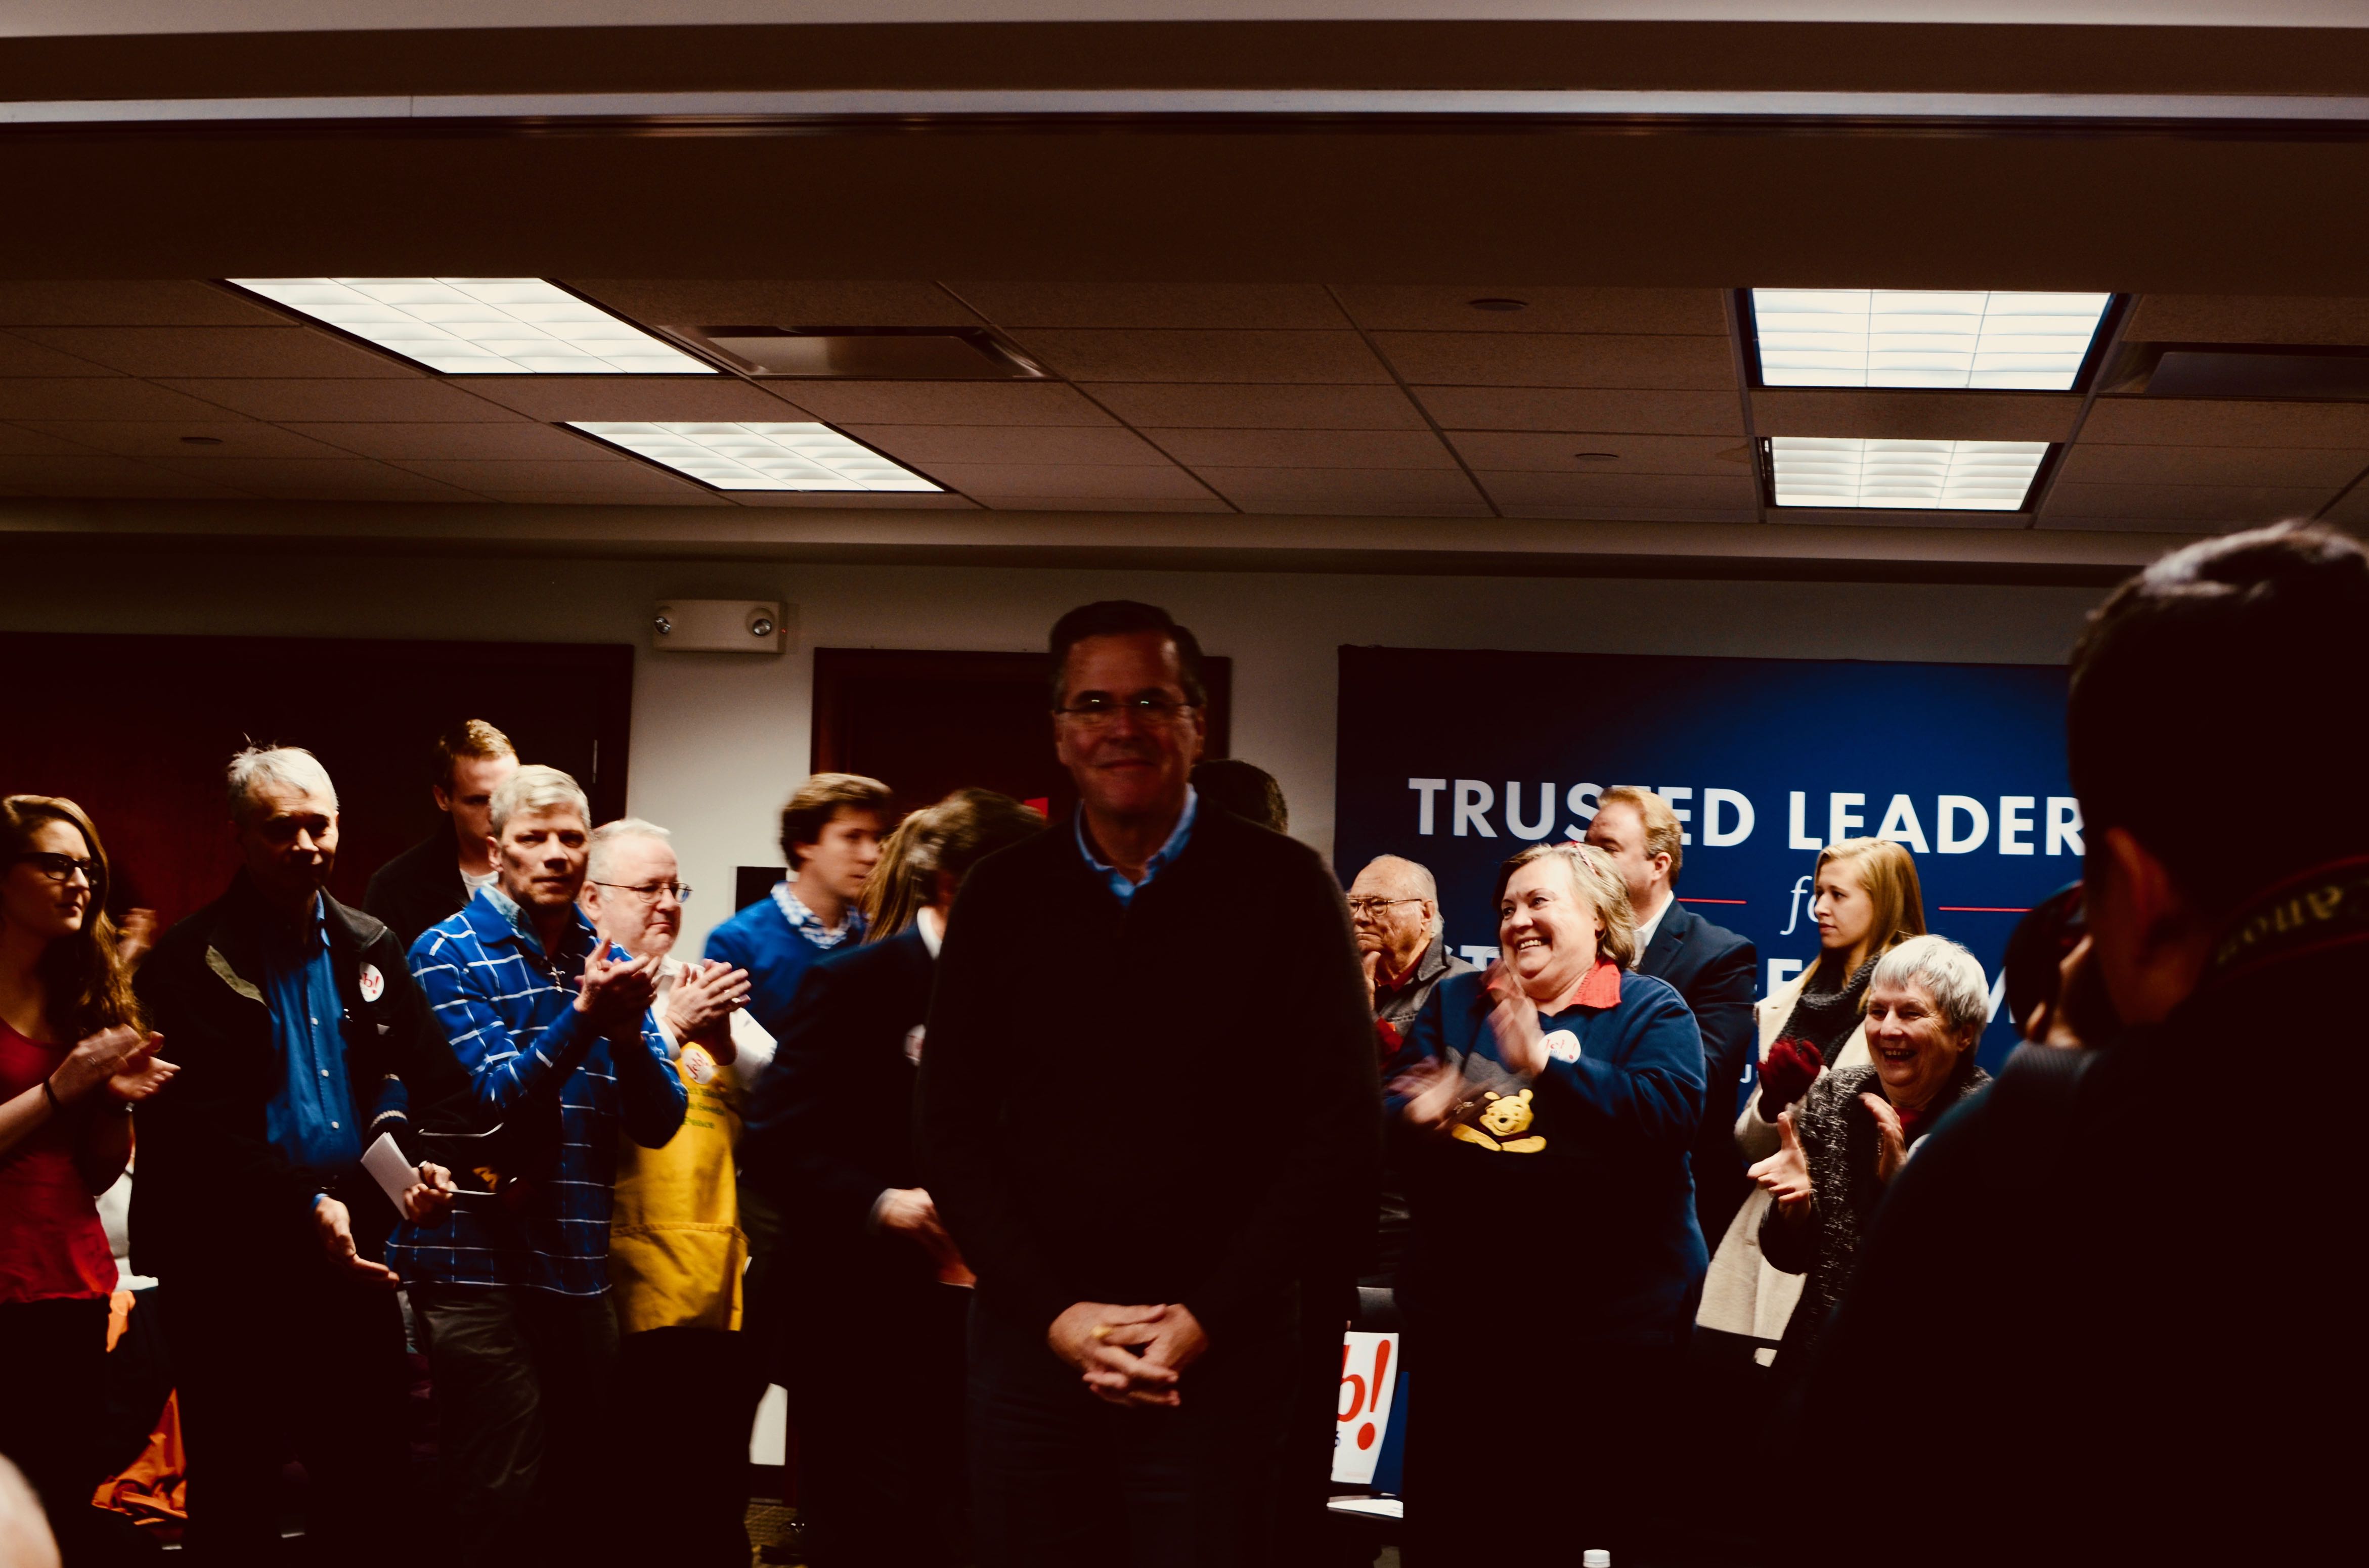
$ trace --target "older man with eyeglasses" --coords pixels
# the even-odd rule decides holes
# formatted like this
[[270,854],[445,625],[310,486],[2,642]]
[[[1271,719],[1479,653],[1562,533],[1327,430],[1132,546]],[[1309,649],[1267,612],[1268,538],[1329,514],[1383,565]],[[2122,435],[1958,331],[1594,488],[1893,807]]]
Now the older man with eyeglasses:
[[1065,614],[1051,634],[1053,740],[1082,796],[1076,818],[982,862],[964,884],[942,953],[921,1069],[920,1108],[925,1182],[978,1283],[971,1321],[970,1413],[980,1568],[1061,1563],[1222,1568],[1268,1562],[1276,1479],[1295,1378],[1299,1288],[1313,1237],[1347,1246],[1370,1218],[1380,1129],[1374,1036],[1339,887],[1313,850],[1199,802],[1188,780],[1204,738],[1201,652],[1190,631],[1148,604],[1106,601]]
[[582,905],[606,944],[634,957],[659,960],[652,1013],[689,1100],[683,1125],[664,1146],[646,1149],[622,1137],[608,1254],[620,1336],[614,1398],[620,1432],[629,1443],[664,1433],[676,1464],[674,1483],[662,1491],[635,1490],[619,1499],[630,1545],[652,1557],[662,1550],[688,1564],[745,1564],[750,1551],[743,1523],[748,1499],[747,1450],[751,1369],[739,1340],[747,1239],[739,1225],[734,1162],[748,1090],[773,1055],[774,1040],[747,1013],[749,972],[715,959],[686,964],[672,956],[689,896],[667,830],[639,818],[624,818],[602,825],[590,835]]

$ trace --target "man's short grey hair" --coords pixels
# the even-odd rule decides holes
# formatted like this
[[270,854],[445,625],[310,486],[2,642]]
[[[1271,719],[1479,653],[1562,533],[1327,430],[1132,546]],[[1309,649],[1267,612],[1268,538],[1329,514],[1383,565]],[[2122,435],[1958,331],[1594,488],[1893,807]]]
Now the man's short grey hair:
[[1870,990],[1890,986],[1921,988],[1929,996],[1946,1025],[1955,1033],[1978,1032],[1989,1023],[1989,987],[1980,964],[1966,948],[1944,937],[1926,933],[1900,942],[1880,959],[1870,979]]
[[245,821],[257,789],[267,783],[302,789],[316,790],[329,797],[332,812],[337,811],[337,792],[324,766],[310,751],[295,747],[261,747],[249,745],[232,758],[225,771],[226,808],[233,822]]
[[1423,898],[1432,904],[1432,916],[1426,930],[1426,937],[1436,939],[1444,935],[1445,921],[1438,897],[1436,877],[1428,867],[1406,858],[1392,854],[1381,854],[1368,862],[1359,875],[1379,869],[1400,872],[1413,887],[1413,896]]
[[625,839],[638,839],[663,843],[670,842],[670,831],[645,819],[627,818],[606,822],[592,832],[588,841],[588,879],[594,882],[607,882],[617,848]]
[[520,814],[533,815],[571,808],[589,829],[591,818],[586,795],[571,776],[555,768],[540,764],[521,767],[494,791],[490,803],[490,827],[493,837],[500,838],[509,818]]

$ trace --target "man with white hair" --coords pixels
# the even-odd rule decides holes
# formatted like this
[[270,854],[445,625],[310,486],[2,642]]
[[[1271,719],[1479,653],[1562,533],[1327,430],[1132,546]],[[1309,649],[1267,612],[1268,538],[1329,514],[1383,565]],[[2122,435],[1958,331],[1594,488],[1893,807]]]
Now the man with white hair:
[[745,1565],[751,1551],[745,1530],[748,1431],[761,1382],[741,1343],[742,1278],[750,1253],[736,1194],[736,1155],[749,1089],[773,1056],[774,1041],[746,1012],[750,974],[717,960],[685,964],[672,956],[691,887],[684,886],[668,830],[630,817],[603,824],[590,837],[582,906],[606,943],[635,958],[658,961],[652,1016],[671,1054],[690,1106],[681,1127],[664,1146],[649,1150],[621,1139],[609,1262],[620,1335],[616,1396],[620,1430],[634,1435],[666,1430],[677,1465],[674,1485],[624,1496],[619,1511],[635,1551],[652,1560],[662,1552],[692,1565]]
[[152,1025],[168,1038],[180,1075],[142,1106],[131,1223],[134,1267],[159,1277],[189,1467],[188,1547],[200,1562],[261,1562],[279,1549],[282,1461],[292,1448],[310,1475],[305,1530],[329,1561],[378,1563],[403,1561],[406,1532],[390,1525],[384,1501],[404,1472],[405,1350],[394,1275],[379,1260],[395,1208],[359,1162],[380,1134],[392,1133],[419,1173],[402,1201],[411,1217],[432,1219],[452,1201],[447,1172],[420,1162],[409,1116],[466,1093],[467,1082],[414,983],[392,931],[326,893],[338,846],[338,798],[325,768],[298,748],[248,748],[227,768],[227,807],[242,865],[226,894],[166,933],[141,969],[136,987]]
[[540,765],[521,768],[496,790],[489,809],[498,880],[413,944],[409,965],[469,1078],[479,1119],[499,1125],[468,1159],[468,1187],[444,1221],[398,1227],[388,1257],[407,1286],[433,1371],[441,1424],[441,1451],[461,1563],[606,1560],[616,1464],[608,1397],[618,1334],[609,1288],[609,1231],[620,1134],[651,1150],[667,1145],[683,1120],[688,1097],[650,1009],[659,958],[614,954],[576,904],[586,878],[589,808],[568,774]]

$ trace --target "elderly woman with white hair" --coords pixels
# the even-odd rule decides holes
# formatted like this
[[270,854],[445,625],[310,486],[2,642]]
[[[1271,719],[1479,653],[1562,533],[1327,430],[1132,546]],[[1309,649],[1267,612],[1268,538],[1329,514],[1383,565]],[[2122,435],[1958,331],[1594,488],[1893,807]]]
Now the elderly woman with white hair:
[[1975,1063],[1975,1050],[1989,1019],[1988,987],[1980,965],[1964,947],[1929,933],[1902,942],[1880,958],[1868,982],[1864,1026],[1871,1064],[1833,1069],[1821,1076],[1798,1106],[1780,1116],[1780,1148],[1749,1173],[1774,1201],[1761,1222],[1760,1245],[1768,1262],[1784,1272],[1807,1276],[1802,1297],[1785,1331],[1776,1365],[1790,1380],[1804,1374],[1815,1339],[1852,1278],[1859,1243],[1886,1188],[1916,1146],[1946,1112],[1990,1082]]

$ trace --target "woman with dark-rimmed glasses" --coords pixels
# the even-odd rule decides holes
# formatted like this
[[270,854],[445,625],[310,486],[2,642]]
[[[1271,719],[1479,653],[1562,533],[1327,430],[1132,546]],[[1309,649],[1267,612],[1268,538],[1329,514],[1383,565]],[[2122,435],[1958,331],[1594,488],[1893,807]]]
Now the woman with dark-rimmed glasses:
[[109,868],[97,832],[81,809],[63,798],[19,795],[0,799],[0,1448],[39,1489],[69,1565],[86,1549],[97,1515],[88,1503],[102,1469],[96,1440],[114,1264],[95,1201],[123,1171],[132,1150],[131,1110],[177,1071],[156,1055],[161,1036],[143,1034],[116,925],[104,910]]

